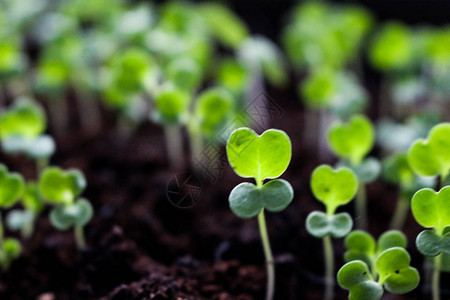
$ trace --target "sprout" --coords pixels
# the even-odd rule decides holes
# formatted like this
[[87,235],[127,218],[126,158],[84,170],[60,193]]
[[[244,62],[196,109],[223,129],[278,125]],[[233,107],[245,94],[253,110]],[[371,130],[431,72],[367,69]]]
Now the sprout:
[[186,91],[192,91],[196,89],[200,84],[203,76],[201,67],[197,62],[192,59],[188,58],[181,58],[171,61],[167,68],[166,75],[166,79],[172,83],[179,88]]
[[[248,128],[239,128],[232,133],[227,143],[226,149],[229,162],[236,174],[244,178],[255,178],[256,184],[245,182],[238,185],[230,192],[229,201],[230,207],[234,214],[242,218],[250,218],[258,216],[259,229],[266,259],[267,271],[267,281],[266,300],[273,300],[275,277],[274,263],[265,221],[264,210],[279,212],[286,208],[293,198],[293,190],[290,184],[282,179],[275,179],[283,174],[291,161],[291,143],[289,138],[283,131],[272,129],[265,131],[262,135],[258,135],[252,130]],[[265,179],[272,179],[264,184]]]
[[373,147],[375,139],[375,135],[373,127],[369,119],[362,115],[354,115],[347,124],[336,124],[329,129],[328,140],[332,151],[343,160],[343,163],[353,169],[358,176],[359,181],[359,187],[356,202],[356,212],[359,217],[358,222],[359,228],[363,229],[367,228],[367,202],[364,183],[373,181],[378,175],[381,168],[379,164],[375,159],[371,158],[364,160],[363,159]]
[[250,75],[248,70],[245,65],[241,62],[235,59],[231,58],[224,58],[221,62],[217,71],[217,81],[219,85],[231,91],[235,95],[243,96],[249,84],[250,80]]
[[383,294],[383,288],[394,294],[403,294],[413,290],[417,287],[420,280],[419,274],[417,270],[410,266],[410,256],[404,248],[400,247],[392,247],[382,252],[376,258],[372,273],[378,274],[378,281],[374,280],[376,276],[372,275],[367,264],[360,260],[355,260],[347,263],[340,269],[337,275],[337,279],[340,286],[349,291],[349,300],[355,300],[363,299],[366,300],[380,300]]
[[48,135],[43,134],[46,127],[46,119],[43,109],[37,103],[25,98],[21,98],[10,109],[3,111],[0,115],[0,136],[3,148],[7,153],[18,154],[24,154],[37,161],[37,166],[38,172],[48,164],[48,160],[55,150],[55,141]]
[[424,177],[416,175],[410,165],[408,161],[406,153],[397,153],[387,158],[383,163],[383,176],[385,180],[399,186],[399,192],[396,209],[394,215],[392,216],[390,228],[396,229],[400,229],[402,228],[409,210],[410,204],[410,200],[416,191],[422,188],[434,186],[435,178]]
[[334,214],[337,208],[350,202],[356,194],[358,186],[358,181],[352,170],[345,168],[334,170],[329,165],[321,165],[314,170],[311,179],[311,186],[314,196],[326,206],[326,213],[315,211],[309,214],[306,221],[306,228],[309,233],[315,237],[323,239],[325,262],[326,288],[324,295],[325,300],[332,299],[334,286],[334,257],[331,236],[337,238],[341,238],[345,236],[351,231],[353,224],[351,216],[347,213],[342,213]]
[[427,139],[419,139],[414,142],[409,149],[408,154],[408,161],[415,172],[424,176],[433,176],[440,175],[441,179],[441,182],[444,182],[450,170],[450,152],[447,150],[450,149],[450,123],[442,123],[437,125],[431,130]]
[[[16,173],[9,173],[7,167],[0,163],[0,208],[8,208],[14,205],[21,196],[22,196],[24,188],[24,182],[22,176]],[[20,243],[16,239],[4,237],[4,226],[0,216],[0,265],[3,270],[7,270],[14,259],[15,260],[20,254],[21,248]]]
[[77,170],[71,170],[65,171],[56,167],[48,167],[42,172],[39,183],[39,192],[46,201],[54,206],[50,214],[50,220],[53,226],[60,230],[64,230],[74,226],[76,246],[81,250],[85,249],[86,245],[84,236],[83,227],[92,219],[93,211],[91,204],[86,199],[78,197],[86,187],[86,181],[82,173]]
[[440,299],[439,282],[440,284],[440,275],[445,257],[450,255],[450,185],[442,188],[438,193],[433,190],[428,188],[419,190],[412,198],[411,207],[413,215],[417,222],[422,226],[426,228],[432,228],[423,231],[416,237],[416,245],[419,251],[425,256],[434,258],[434,268],[432,286],[433,299],[436,300]]

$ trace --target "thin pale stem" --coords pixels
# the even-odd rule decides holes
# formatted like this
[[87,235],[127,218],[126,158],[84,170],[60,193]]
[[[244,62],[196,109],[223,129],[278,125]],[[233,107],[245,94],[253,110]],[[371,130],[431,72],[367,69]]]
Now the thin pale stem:
[[39,176],[42,172],[49,164],[49,158],[47,157],[36,158],[36,174],[38,178]]
[[442,254],[440,254],[434,258],[434,268],[432,280],[432,292],[433,300],[440,300],[440,273],[442,257]]
[[358,191],[356,197],[355,208],[357,217],[356,222],[356,226],[358,229],[367,230],[368,225],[367,222],[368,217],[367,216],[367,204],[366,189],[364,183],[360,182],[359,184]]
[[74,229],[74,233],[76,245],[79,250],[85,250],[86,248],[86,244],[85,240],[84,231],[82,226],[75,226]]
[[183,161],[182,140],[181,127],[174,125],[169,125],[164,127],[167,149],[168,158],[171,168],[179,168]]
[[399,230],[403,227],[407,217],[409,209],[409,202],[401,196],[398,199],[396,208],[391,220],[390,227],[391,229],[395,229]]
[[34,227],[35,217],[34,214],[32,219],[33,220],[31,220],[25,224],[24,223],[24,227],[22,227],[21,234],[24,239],[27,240],[31,237],[34,231]]
[[332,241],[331,237],[332,236],[328,235],[323,238],[323,245],[325,261],[325,291],[323,299],[326,300],[332,300],[334,292],[334,268],[335,270],[334,261],[334,255]]
[[265,219],[264,213],[264,209],[262,209],[258,216],[259,229],[263,246],[265,256],[266,260],[267,275],[266,296],[265,300],[272,300],[274,295],[275,285],[275,274],[274,263],[268,235]]
[[101,113],[99,105],[96,101],[95,97],[93,97],[91,93],[87,92],[77,92],[77,99],[79,106],[79,117],[84,130],[87,133],[93,133],[97,132],[101,127]]
[[203,150],[203,138],[198,130],[194,129],[190,129],[190,142],[191,160],[191,164],[194,168],[198,168],[199,164],[200,162],[201,164],[201,156],[200,156]]

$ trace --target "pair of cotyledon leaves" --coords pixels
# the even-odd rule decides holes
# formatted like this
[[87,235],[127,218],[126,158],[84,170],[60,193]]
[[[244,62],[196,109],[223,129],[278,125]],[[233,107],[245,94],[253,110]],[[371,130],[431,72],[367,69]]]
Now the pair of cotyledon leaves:
[[411,205],[413,216],[420,225],[426,228],[433,228],[424,231],[417,236],[416,243],[418,250],[423,254],[427,256],[436,256],[442,253],[450,256],[450,186],[446,186],[437,192],[431,189],[426,188],[419,191],[413,196]]
[[55,149],[55,144],[53,139],[49,136],[43,134],[46,126],[46,118],[43,110],[38,104],[27,98],[23,98],[17,100],[13,106],[0,114],[0,136],[3,148],[7,153],[23,153],[33,158],[48,157],[54,153]]
[[409,265],[411,260],[409,253],[403,248],[399,247],[393,247],[382,252],[376,259],[376,268],[380,277],[378,281],[375,281],[366,263],[360,260],[354,260],[344,265],[338,272],[337,277],[339,285],[345,289],[349,290],[349,300],[376,300],[381,299],[383,292],[383,287],[388,291],[395,294],[401,294],[406,293],[416,288],[420,280],[420,276],[417,270]]
[[450,170],[450,123],[441,123],[432,128],[427,139],[419,139],[415,141],[408,151],[408,160],[415,172],[424,176],[433,176],[440,175],[444,180]]
[[313,171],[311,179],[311,186],[314,196],[326,206],[326,213],[316,211],[311,213],[306,220],[306,227],[309,233],[314,236],[320,238],[329,235],[338,238],[342,237],[348,234],[352,228],[353,224],[351,216],[347,213],[341,213],[335,214],[336,209],[340,206],[349,203],[356,194],[358,187],[358,181],[353,171],[347,168],[340,168],[336,170],[326,164],[318,167]]
[[83,226],[89,222],[93,214],[93,210],[91,204],[85,199],[76,199],[86,187],[86,181],[82,173],[77,170],[72,170],[64,171],[56,167],[52,167],[44,170],[39,183],[39,190],[43,197],[49,202],[55,205],[50,214],[50,219],[53,225],[59,229],[66,229],[73,226]]
[[243,178],[254,178],[257,185],[246,182],[240,184],[233,189],[229,197],[229,202],[231,210],[238,216],[244,218],[250,218],[259,214],[261,210],[265,208],[270,211],[277,212],[282,210],[293,200],[293,190],[291,186],[287,181],[280,179],[276,179],[263,184],[264,179],[271,179],[279,177],[286,169],[291,159],[291,143],[289,137],[283,131],[272,129],[265,131],[262,135],[258,136],[254,131],[248,128],[241,128],[234,131],[231,135],[227,143],[226,149],[229,162],[236,173]]

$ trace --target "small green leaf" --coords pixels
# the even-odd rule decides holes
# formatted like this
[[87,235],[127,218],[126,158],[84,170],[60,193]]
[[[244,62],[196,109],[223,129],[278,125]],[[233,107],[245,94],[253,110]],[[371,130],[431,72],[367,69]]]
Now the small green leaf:
[[53,208],[50,214],[50,221],[54,227],[60,230],[64,230],[74,226],[83,226],[89,222],[93,214],[93,210],[91,205],[86,199],[81,199],[70,205],[60,205]]
[[415,175],[408,161],[407,154],[405,153],[398,153],[391,156],[384,161],[383,162],[383,177],[389,182],[397,184],[404,184],[402,185],[409,184],[413,180]]
[[450,123],[441,123],[432,128],[427,139],[419,139],[409,148],[408,157],[409,162],[414,171],[423,176],[434,176],[439,175],[444,178],[447,176],[450,170],[450,153],[448,150],[450,147]]
[[354,173],[350,169],[344,168],[335,170],[331,167],[327,165],[321,165],[314,170],[311,177],[311,186],[314,196],[327,207],[327,214],[331,215],[335,212],[336,208],[349,202],[350,202],[357,192],[358,182]]
[[328,215],[322,212],[314,211],[307,216],[306,223],[306,227],[308,232],[315,237],[320,238],[330,235],[336,238],[341,238],[347,235],[351,230],[353,225],[353,221],[350,215],[346,213],[341,213],[334,215]]
[[167,85],[159,91],[155,97],[155,106],[156,110],[155,115],[155,119],[156,121],[167,125],[172,124],[178,124],[183,122],[186,118],[188,111],[189,105],[191,101],[191,97],[188,93],[169,85]]
[[410,267],[410,256],[404,248],[399,247],[395,247],[384,251],[377,257],[376,266],[380,276],[380,280],[388,291],[395,294],[401,294],[406,293],[416,288],[419,282],[420,278],[418,271],[414,268]]
[[189,91],[194,89],[199,85],[202,78],[202,71],[198,63],[191,59],[187,58],[181,58],[174,60],[168,65],[166,74],[167,80],[173,83],[177,87],[185,91]]
[[307,105],[313,108],[318,108],[327,107],[331,104],[333,97],[335,97],[338,92],[338,78],[337,73],[333,70],[329,68],[318,68],[314,70],[314,71],[300,86],[300,93],[303,99]]
[[421,226],[428,228],[435,228],[440,235],[445,226],[450,226],[450,186],[446,186],[438,192],[427,188],[420,190],[413,196],[411,206],[414,217]]
[[38,104],[27,98],[23,98],[16,101],[12,107],[4,111],[0,115],[0,138],[3,140],[14,136],[22,137],[27,139],[36,137],[41,134],[42,134],[46,126],[46,121],[43,109]]
[[396,230],[389,230],[381,235],[378,239],[377,244],[377,253],[380,253],[386,250],[391,248],[396,247],[406,248],[407,244],[407,240],[405,235],[400,231]]
[[337,167],[346,167],[353,170],[357,177],[359,181],[366,183],[370,183],[376,180],[381,172],[381,164],[376,158],[370,157],[363,160],[359,165],[355,166],[349,163],[345,162],[340,162]]
[[416,245],[419,252],[426,256],[431,256],[431,257],[439,255],[442,251],[442,238],[433,230],[424,230],[417,236],[416,241]]
[[373,127],[369,119],[362,115],[354,115],[347,124],[337,124],[331,127],[328,134],[328,140],[331,148],[334,153],[343,159],[347,159],[355,166],[359,165],[364,157],[373,147],[375,139],[375,135]]
[[268,182],[261,187],[258,187],[251,183],[244,182],[235,187],[230,194],[229,199],[230,208],[236,215],[242,218],[251,218],[257,216],[263,207],[272,212],[277,212],[286,208],[293,198],[293,191],[291,185],[286,181],[282,179],[277,179]]
[[202,134],[208,138],[216,137],[227,123],[233,111],[234,105],[234,100],[231,94],[226,89],[216,87],[218,88],[211,88],[201,93],[197,100],[195,108],[195,120],[197,121]]
[[15,204],[22,194],[24,190],[24,181],[21,175],[17,173],[9,173],[5,165],[0,164],[0,207],[7,208]]
[[26,210],[30,211],[36,214],[40,212],[41,212],[44,207],[44,202],[40,194],[38,184],[35,182],[29,182],[28,184],[27,182],[25,189],[22,199],[22,203]]
[[232,133],[228,140],[226,148],[228,159],[236,174],[244,178],[255,178],[257,183],[261,183],[265,179],[276,178],[283,174],[289,164],[291,157],[291,143],[289,138],[285,132],[274,129],[269,129],[259,136],[252,130],[248,128],[239,128]]
[[225,58],[221,63],[218,69],[217,74],[217,78],[219,85],[224,87],[231,91],[235,94],[243,94],[248,85],[250,77],[249,72],[246,68],[243,63],[232,58]]
[[373,280],[372,276],[367,265],[363,261],[357,260],[348,263],[343,266],[339,271],[337,275],[337,279],[339,284],[342,288],[346,289],[350,291],[349,298],[351,300],[380,300],[383,294],[383,290],[381,286]]
[[3,270],[7,270],[11,264],[13,260],[17,259],[20,255],[21,251],[21,246],[20,242],[16,239],[12,238],[6,238],[3,242],[0,252],[0,263],[2,267]]
[[48,201],[54,204],[61,204],[68,205],[72,204],[75,199],[86,187],[86,181],[83,174],[77,170],[70,170],[64,171],[57,167],[50,167],[43,170],[39,183],[39,190],[41,195]]
[[363,231],[359,230],[355,230],[348,234],[345,240],[345,245],[347,249],[344,255],[345,261],[347,262],[355,260],[359,260],[364,261],[370,268],[372,264],[372,257],[375,253],[375,248],[376,246],[375,241],[371,235]]

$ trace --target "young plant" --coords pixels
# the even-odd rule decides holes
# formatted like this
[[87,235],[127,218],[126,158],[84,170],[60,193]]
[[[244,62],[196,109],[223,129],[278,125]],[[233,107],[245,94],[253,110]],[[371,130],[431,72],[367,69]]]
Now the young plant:
[[[0,163],[0,209],[11,208],[22,195],[24,188],[24,182],[22,176],[16,173],[9,173],[7,167]],[[7,270],[14,259],[16,259],[20,254],[21,250],[21,246],[19,241],[13,238],[4,238],[4,225],[0,214],[0,265],[3,271]]]
[[[283,174],[291,161],[291,141],[285,132],[278,130],[270,129],[259,135],[249,128],[239,128],[232,133],[226,145],[226,150],[229,162],[236,174],[244,178],[255,178],[256,184],[245,182],[238,185],[230,192],[229,203],[231,209],[238,217],[247,219],[258,216],[259,229],[266,259],[267,273],[267,279],[266,300],[273,300],[275,277],[275,269],[264,214],[265,209],[272,212],[279,212],[286,208],[293,198],[293,190],[290,184],[282,179],[275,179]],[[265,179],[274,179],[265,183]]]
[[324,295],[324,300],[329,300],[333,298],[334,282],[334,254],[331,237],[337,238],[341,238],[345,236],[351,231],[353,224],[351,216],[347,213],[340,213],[334,214],[337,208],[350,202],[356,194],[358,187],[358,180],[352,170],[345,168],[335,170],[327,165],[321,165],[313,171],[311,179],[311,187],[315,197],[326,206],[326,213],[315,211],[309,214],[306,221],[306,230],[313,236],[317,238],[322,238],[323,242],[325,262],[325,276],[326,287]]
[[7,221],[8,227],[12,230],[21,230],[22,237],[25,239],[29,239],[34,231],[34,225],[37,218],[44,208],[44,202],[39,192],[39,188],[37,183],[33,182],[30,182],[26,184],[23,196],[22,197],[21,203],[25,209],[23,210],[14,210],[10,211],[7,217]]
[[422,226],[428,229],[421,232],[416,239],[416,245],[419,251],[424,255],[428,257],[432,257],[434,261],[434,269],[432,283],[433,300],[440,300],[440,274],[444,260],[448,260],[450,256],[450,186],[445,186],[438,193],[431,189],[427,188],[419,190],[412,198],[411,207],[413,215],[417,222]]
[[420,176],[416,174],[409,164],[406,153],[398,153],[393,155],[392,155],[383,161],[383,178],[390,183],[397,185],[399,187],[397,205],[390,223],[390,228],[395,229],[402,229],[410,208],[410,200],[416,191],[422,188],[430,187],[434,186],[435,181],[434,178]]
[[427,139],[419,139],[414,142],[409,149],[408,154],[408,161],[415,172],[423,176],[440,176],[441,185],[445,181],[450,171],[450,123],[441,123],[432,128]]
[[373,158],[363,159],[369,153],[373,146],[375,141],[375,133],[372,125],[369,119],[362,115],[354,115],[348,123],[340,123],[336,124],[329,129],[328,136],[328,142],[333,152],[341,159],[341,163],[353,169],[358,177],[359,181],[358,193],[356,199],[356,203],[357,227],[363,229],[367,228],[367,203],[365,187],[365,183],[373,181],[379,174],[381,167],[377,160]]
[[74,227],[75,241],[78,249],[83,250],[86,248],[86,244],[83,229],[86,224],[91,220],[93,213],[93,209],[89,201],[83,198],[78,198],[86,186],[86,181],[83,174],[77,170],[69,170],[65,171],[57,167],[48,167],[42,172],[39,183],[39,192],[46,201],[54,206],[50,213],[50,220],[53,226],[60,230],[65,230],[71,227]]
[[167,151],[170,164],[173,167],[178,167],[181,165],[183,157],[182,139],[181,130],[181,125],[186,123],[188,116],[189,105],[191,101],[191,94],[171,85],[166,85],[159,90],[154,99],[155,109],[152,115],[152,119],[164,126],[167,146]]
[[36,160],[38,173],[48,164],[48,160],[55,150],[55,142],[51,136],[44,134],[46,127],[46,118],[43,110],[41,106],[27,98],[22,98],[17,100],[12,107],[4,111],[0,115],[0,137],[2,142],[2,146],[5,152],[15,154],[24,154],[35,160]]

